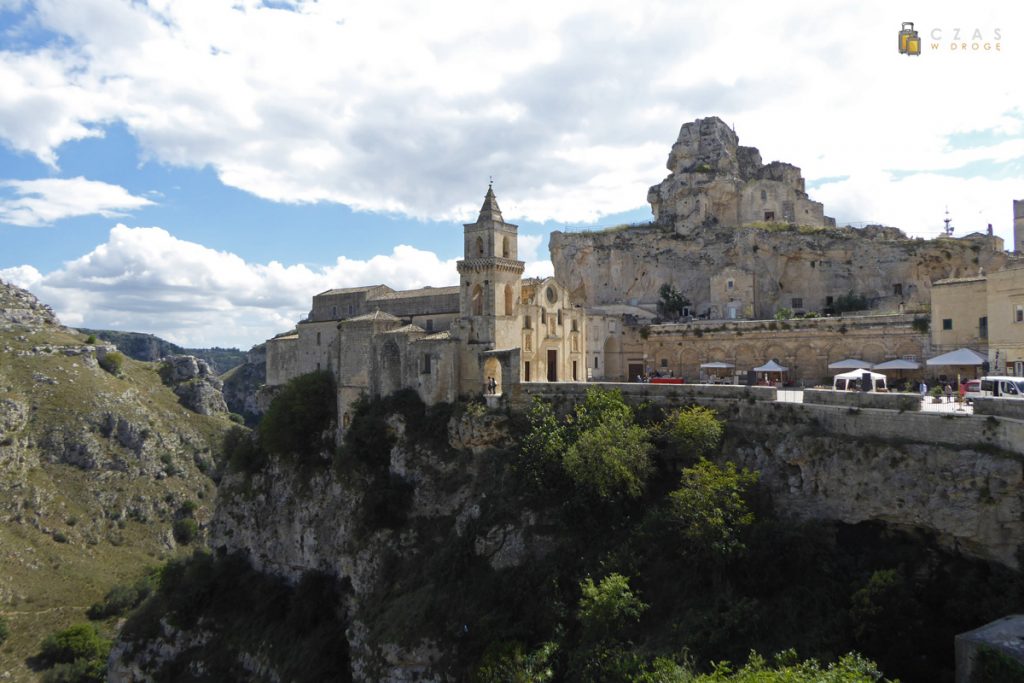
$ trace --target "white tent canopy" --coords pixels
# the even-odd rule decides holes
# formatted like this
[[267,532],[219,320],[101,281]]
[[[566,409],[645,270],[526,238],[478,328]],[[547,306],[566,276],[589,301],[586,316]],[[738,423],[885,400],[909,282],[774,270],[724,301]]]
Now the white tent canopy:
[[926,363],[930,366],[979,366],[987,361],[987,356],[968,348],[961,348],[927,360]]
[[874,366],[874,370],[914,370],[920,368],[920,364],[914,361],[910,361],[903,359],[894,359],[880,363]]
[[729,363],[725,362],[713,361],[712,362],[702,363],[699,367],[706,369],[722,369],[735,368],[734,364]]
[[829,369],[869,369],[873,367],[873,364],[867,361],[856,359],[845,359],[828,364]]
[[787,367],[782,366],[773,360],[771,360],[759,367],[753,368],[754,372],[784,372],[789,371]]
[[883,374],[866,370],[855,370],[838,374],[834,377],[833,388],[843,390],[848,389],[851,382],[862,380],[865,374],[870,375],[871,381],[871,391],[877,390],[879,387],[886,388],[886,376]]

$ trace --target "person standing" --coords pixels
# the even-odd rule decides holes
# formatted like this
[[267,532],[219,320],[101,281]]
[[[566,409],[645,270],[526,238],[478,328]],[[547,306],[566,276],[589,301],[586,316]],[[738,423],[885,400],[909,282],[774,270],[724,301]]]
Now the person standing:
[[923,401],[927,398],[928,387],[927,385],[923,380],[920,384],[919,390]]
[[944,387],[944,391],[947,403],[952,403],[952,391],[950,386],[947,382]]

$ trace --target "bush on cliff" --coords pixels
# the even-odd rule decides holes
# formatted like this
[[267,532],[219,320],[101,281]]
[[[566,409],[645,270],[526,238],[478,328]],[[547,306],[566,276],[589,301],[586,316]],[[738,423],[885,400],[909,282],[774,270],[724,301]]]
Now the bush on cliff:
[[280,456],[292,454],[304,457],[315,457],[333,444],[333,427],[337,414],[335,386],[332,373],[320,371],[299,376],[288,382],[272,402],[259,426],[260,445],[269,453]]

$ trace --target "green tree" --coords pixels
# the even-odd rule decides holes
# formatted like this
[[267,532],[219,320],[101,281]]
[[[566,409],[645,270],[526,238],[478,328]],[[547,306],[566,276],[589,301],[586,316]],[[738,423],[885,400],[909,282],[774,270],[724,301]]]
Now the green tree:
[[691,302],[684,296],[670,283],[663,283],[659,290],[659,300],[657,304],[657,309],[660,316],[669,319],[677,319],[681,317],[685,308],[691,305]]
[[197,536],[199,532],[199,527],[196,520],[189,517],[175,520],[172,526],[172,531],[175,541],[180,544],[186,545],[191,543]]
[[718,419],[714,410],[700,406],[677,409],[669,413],[662,426],[663,431],[669,442],[679,456],[697,459],[706,458],[717,452],[723,435],[723,423]]
[[757,481],[757,474],[746,470],[738,470],[732,462],[720,467],[705,459],[701,459],[697,464],[682,471],[680,488],[669,494],[669,518],[671,523],[688,543],[688,549],[706,556],[724,558],[732,555],[744,548],[740,536],[742,530],[753,522],[754,516],[749,510],[743,497],[748,488]]
[[539,488],[549,488],[554,485],[561,470],[561,460],[566,448],[566,430],[555,415],[551,404],[535,396],[528,413],[529,429],[521,442],[518,468],[532,485]]
[[636,425],[623,426],[611,424],[601,424],[580,433],[576,441],[567,449],[563,458],[563,465],[570,478],[583,489],[601,499],[610,499],[622,496],[636,499],[643,491],[645,481],[652,468],[650,457],[651,446],[646,429]]
[[596,584],[590,576],[580,583],[581,596],[578,607],[577,615],[582,631],[582,640],[586,642],[597,642],[618,638],[624,628],[633,623],[637,622],[648,606],[639,599],[629,586],[629,578],[617,573],[611,573]]
[[42,643],[38,659],[50,666],[50,670],[43,675],[43,681],[47,683],[99,683],[105,679],[107,657],[111,648],[111,642],[103,638],[93,624],[84,623],[75,625],[50,635]]
[[633,412],[623,399],[619,390],[607,391],[591,388],[570,417],[567,429],[567,445],[562,458],[562,465],[572,481],[588,494],[607,500],[621,497],[636,498],[642,493],[646,479],[652,469],[650,435],[647,429],[635,424]]
[[324,370],[299,376],[289,381],[274,399],[259,425],[260,444],[268,452],[281,456],[292,454],[309,457],[314,456],[332,443],[333,437],[329,433],[336,418],[336,396],[332,374]]
[[793,312],[791,308],[785,307],[781,307],[776,310],[774,317],[776,320],[781,321],[787,320],[793,317]]

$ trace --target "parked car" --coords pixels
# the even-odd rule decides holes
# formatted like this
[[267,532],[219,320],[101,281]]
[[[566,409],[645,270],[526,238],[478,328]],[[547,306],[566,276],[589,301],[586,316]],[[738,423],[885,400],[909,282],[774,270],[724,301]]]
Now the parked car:
[[981,389],[982,380],[978,379],[964,381],[965,387],[964,396],[966,403],[972,403],[974,398],[978,396],[982,396]]
[[1024,377],[1004,376],[986,376],[978,380],[980,386],[974,394],[968,393],[964,396],[975,397],[996,397],[1020,400],[1024,400]]

